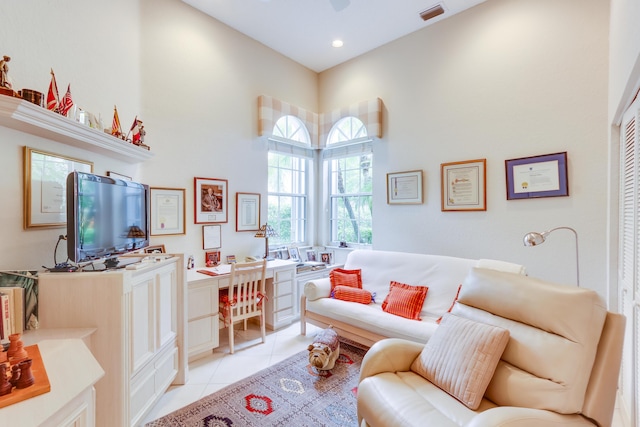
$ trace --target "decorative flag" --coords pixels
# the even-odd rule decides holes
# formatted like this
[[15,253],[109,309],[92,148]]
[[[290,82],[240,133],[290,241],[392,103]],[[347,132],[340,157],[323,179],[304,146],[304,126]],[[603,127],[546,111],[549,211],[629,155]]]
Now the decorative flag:
[[139,121],[136,116],[131,127],[130,131],[132,134],[132,143],[136,145],[139,145],[141,141],[141,138],[139,126]]
[[53,111],[57,111],[58,109],[59,97],[57,85],[54,72],[51,68],[51,76],[52,76],[47,96],[47,109]]
[[115,136],[119,137],[123,134],[122,133],[120,122],[116,106],[114,106],[114,115],[113,119],[112,126],[111,134]]
[[58,111],[61,115],[66,116],[68,112],[74,104],[72,98],[70,90],[70,85],[69,83],[68,88],[66,93],[60,102],[58,107]]

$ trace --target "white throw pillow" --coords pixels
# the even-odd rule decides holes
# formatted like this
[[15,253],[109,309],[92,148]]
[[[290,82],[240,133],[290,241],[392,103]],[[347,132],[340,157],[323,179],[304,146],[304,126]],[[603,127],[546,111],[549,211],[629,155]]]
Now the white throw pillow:
[[445,314],[439,326],[434,334],[427,343],[419,356],[412,364],[411,369],[454,397],[473,410],[478,408],[502,354],[509,340],[509,330],[473,321],[451,314]]

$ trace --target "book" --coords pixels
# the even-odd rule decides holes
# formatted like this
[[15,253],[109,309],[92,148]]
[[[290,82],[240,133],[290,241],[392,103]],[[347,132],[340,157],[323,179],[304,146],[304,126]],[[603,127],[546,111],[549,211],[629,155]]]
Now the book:
[[12,327],[11,332],[12,334],[16,333],[23,334],[25,327],[25,307],[24,288],[20,287],[0,287],[0,292],[6,293],[9,297],[9,304],[11,315],[11,319]]
[[9,299],[8,293],[0,292],[0,343],[5,344],[9,344],[9,336],[11,333],[11,317]]

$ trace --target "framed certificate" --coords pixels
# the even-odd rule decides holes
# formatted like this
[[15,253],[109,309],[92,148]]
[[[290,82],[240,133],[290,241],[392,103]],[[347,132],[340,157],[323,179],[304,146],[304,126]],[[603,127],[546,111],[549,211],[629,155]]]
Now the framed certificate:
[[171,188],[158,188],[150,187],[151,201],[151,235],[176,235],[185,234],[185,189]]
[[420,204],[423,202],[422,177],[422,170],[393,173],[387,173],[387,204]]
[[507,193],[507,200],[548,197],[569,196],[567,168],[567,152],[556,153],[508,160],[505,161]]
[[486,159],[475,160],[447,163],[441,164],[441,211],[486,211]]

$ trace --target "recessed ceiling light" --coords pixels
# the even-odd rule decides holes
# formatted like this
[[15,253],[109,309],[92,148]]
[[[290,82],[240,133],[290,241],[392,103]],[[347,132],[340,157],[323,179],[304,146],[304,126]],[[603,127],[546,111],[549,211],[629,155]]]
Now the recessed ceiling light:
[[343,42],[342,40],[337,39],[332,41],[332,46],[336,48],[342,47],[344,43]]

